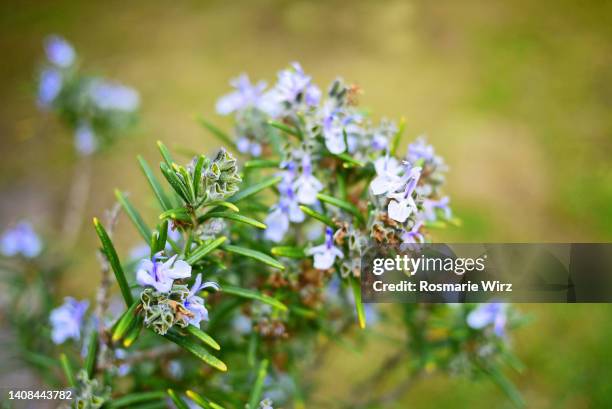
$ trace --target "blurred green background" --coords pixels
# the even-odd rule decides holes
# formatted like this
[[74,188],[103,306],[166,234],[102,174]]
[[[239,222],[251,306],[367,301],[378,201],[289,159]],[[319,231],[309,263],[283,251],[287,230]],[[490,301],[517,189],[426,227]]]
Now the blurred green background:
[[[266,1],[132,2],[22,1],[0,2],[0,149],[3,154],[0,178],[0,228],[20,218],[31,218],[49,237],[59,228],[77,159],[72,146],[72,135],[52,119],[46,119],[35,109],[33,80],[42,57],[42,39],[49,33],[61,34],[74,44],[87,71],[103,74],[139,89],[143,101],[140,127],[94,159],[92,191],[74,262],[69,267],[61,292],[92,298],[97,271],[94,250],[97,244],[88,220],[113,205],[113,187],[128,190],[143,213],[153,215],[154,206],[134,157],[141,152],[148,160],[158,160],[154,140],[161,139],[170,146],[208,152],[218,145],[193,119],[199,113],[228,128],[229,120],[214,115],[214,101],[229,89],[226,81],[242,72],[273,82],[275,73],[293,60],[299,61],[321,87],[339,75],[365,89],[360,102],[378,117],[406,118],[408,140],[424,132],[451,166],[447,187],[456,214],[464,220],[463,227],[435,233],[436,241],[504,241],[515,242],[612,241],[612,2],[523,1],[501,2],[473,1]],[[612,407],[612,330],[610,305],[523,305],[518,308],[534,317],[533,323],[515,334],[514,345],[527,369],[514,378],[531,408],[573,408]],[[451,407],[490,408],[511,406],[493,384],[434,376],[411,389],[398,407],[428,408]],[[316,395],[325,401],[346,395],[355,378],[363,378],[380,355],[375,344],[361,355],[339,350],[319,370]],[[136,232],[122,219],[117,238],[124,253],[137,242]]]

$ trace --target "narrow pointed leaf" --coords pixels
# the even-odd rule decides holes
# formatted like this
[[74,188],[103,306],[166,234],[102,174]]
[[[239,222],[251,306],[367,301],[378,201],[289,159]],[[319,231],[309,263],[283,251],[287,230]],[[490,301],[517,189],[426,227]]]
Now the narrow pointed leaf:
[[294,247],[286,246],[281,246],[277,247],[273,247],[270,252],[275,256],[292,258],[301,259],[306,257],[306,255],[303,248]]
[[329,217],[318,212],[305,205],[299,205],[300,209],[309,216],[315,219],[320,221],[328,226],[333,228],[337,228],[337,226],[335,222],[330,218]]
[[102,249],[113,271],[125,302],[127,306],[131,306],[133,303],[133,298],[124,272],[114,247],[106,231],[97,218],[93,219],[94,226],[102,245]]
[[128,332],[137,321],[137,316],[136,312],[140,304],[140,300],[133,303],[127,310],[119,319],[113,329],[112,334],[112,341],[116,342],[122,339]]
[[274,160],[270,160],[261,159],[257,160],[252,160],[245,162],[244,167],[244,168],[248,169],[265,168],[278,168],[280,165],[280,161]]
[[222,218],[242,223],[250,225],[264,230],[267,226],[263,223],[247,216],[246,216],[232,212],[214,212],[210,212],[204,215],[200,220],[202,221],[213,218]]
[[157,178],[148,164],[143,157],[139,155],[138,159],[140,166],[152,189],[163,210],[168,210],[172,208],[172,204],[166,193]]
[[391,142],[391,150],[390,154],[394,155],[396,154],[400,144],[402,135],[403,135],[406,123],[405,118],[402,117],[399,124],[398,130],[394,136]]
[[215,136],[222,142],[230,147],[234,147],[235,145],[234,141],[225,133],[209,122],[204,118],[202,116],[198,116],[197,119],[200,124]]
[[192,180],[195,196],[197,199],[198,195],[200,186],[202,171],[202,169],[204,165],[205,159],[206,159],[204,155],[199,155],[198,160],[194,169],[193,180]]
[[352,214],[363,224],[365,223],[363,216],[357,207],[351,203],[334,197],[323,193],[318,193],[317,196],[318,199],[324,202],[342,209]]
[[221,346],[208,334],[200,329],[192,325],[188,325],[186,329],[187,332],[200,340],[209,346],[216,350],[220,350]]
[[74,387],[76,386],[75,378],[74,373],[72,369],[72,367],[68,358],[63,352],[61,355],[60,353],[60,363],[63,371],[65,375],[69,386]]
[[285,267],[279,262],[270,256],[264,253],[258,251],[243,247],[232,245],[223,245],[222,248],[227,251],[249,257],[262,262],[272,267],[276,268],[283,271]]
[[343,161],[343,167],[347,168],[352,167],[364,167],[365,165],[364,163],[354,158],[348,154],[346,153],[342,153],[333,155]]
[[302,136],[299,130],[296,128],[277,121],[271,120],[269,120],[268,123],[269,125],[286,133],[295,136],[300,139],[302,139]]
[[87,352],[86,360],[85,364],[85,368],[89,378],[92,379],[94,375],[95,371],[97,354],[98,348],[98,338],[99,340],[98,332],[94,330],[90,335]]
[[168,395],[176,407],[178,409],[189,409],[189,407],[185,401],[173,390],[168,388],[167,393]]
[[160,167],[162,173],[172,188],[180,198],[181,198],[187,203],[189,203],[189,192],[185,188],[182,182],[171,167],[167,163],[161,162]]
[[254,384],[249,400],[249,409],[258,409],[262,391],[265,378],[267,374],[268,360],[264,358],[261,362],[259,366]]
[[213,367],[221,371],[227,371],[227,367],[225,363],[224,363],[216,357],[211,354],[202,346],[192,341],[185,337],[181,336],[177,334],[173,331],[170,331],[163,336],[167,339],[193,354],[204,362]]
[[126,395],[119,398],[114,399],[105,406],[109,409],[115,409],[125,407],[131,407],[134,405],[139,403],[165,399],[167,395],[161,391],[152,391],[150,392],[138,392]]
[[365,310],[362,302],[360,281],[354,278],[350,278],[350,282],[353,293],[359,325],[361,329],[365,329],[366,325]]
[[247,198],[256,194],[265,189],[275,185],[281,181],[282,177],[278,176],[278,177],[271,178],[264,181],[248,187],[248,188],[241,190],[237,193],[227,200],[232,203],[236,203]]
[[224,207],[232,211],[236,212],[240,212],[240,209],[234,204],[230,202],[224,201],[213,201],[211,202],[206,203],[202,206],[206,207],[219,206]]
[[191,216],[184,207],[180,207],[176,208],[170,209],[160,214],[159,219],[163,220],[167,219],[183,221],[191,221]]
[[174,162],[172,157],[169,151],[165,145],[160,141],[156,141],[161,154],[166,164],[170,165]]
[[115,190],[115,196],[138,231],[143,239],[148,243],[151,239],[151,231],[142,218],[138,212],[131,203],[125,194],[118,190]]
[[158,252],[163,250],[166,246],[167,241],[168,237],[168,232],[169,224],[167,220],[165,220],[158,226],[156,234],[155,245],[152,249],[152,255]]
[[207,409],[224,409],[222,406],[206,398],[191,390],[187,390],[185,393],[187,397],[193,401],[197,404],[202,408]]
[[142,322],[142,317],[138,316],[134,324],[125,336],[122,343],[124,348],[128,348],[132,346],[139,336],[143,327]]
[[263,302],[283,311],[287,311],[288,309],[283,303],[276,299],[267,295],[248,289],[227,285],[223,285],[222,292],[228,294]]
[[209,243],[204,244],[194,250],[191,254],[186,260],[191,266],[204,257],[212,251],[224,243],[228,238],[224,236],[220,237]]

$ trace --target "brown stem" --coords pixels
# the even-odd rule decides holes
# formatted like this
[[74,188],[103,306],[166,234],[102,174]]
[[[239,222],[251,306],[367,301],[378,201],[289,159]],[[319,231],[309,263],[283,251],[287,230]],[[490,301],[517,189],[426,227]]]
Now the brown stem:
[[62,230],[64,242],[68,249],[71,249],[75,244],[82,226],[90,189],[92,167],[90,157],[87,156],[80,159],[74,169],[74,172],[66,206]]

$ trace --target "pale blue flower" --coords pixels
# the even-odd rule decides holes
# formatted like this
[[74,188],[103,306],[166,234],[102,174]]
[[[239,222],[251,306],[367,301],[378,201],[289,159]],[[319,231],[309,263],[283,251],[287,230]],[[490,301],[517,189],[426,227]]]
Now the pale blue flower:
[[98,108],[104,110],[113,110],[131,112],[136,111],[140,104],[140,98],[138,92],[132,88],[118,83],[98,79],[93,81],[89,89],[89,93],[93,103]]
[[305,204],[313,204],[317,201],[316,197],[317,193],[323,189],[323,185],[321,183],[312,173],[312,168],[310,155],[304,153],[302,157],[302,172],[301,174],[294,183],[293,187],[296,192],[298,202]]
[[437,220],[437,211],[441,211],[443,214],[445,219],[449,219],[453,216],[449,204],[450,198],[446,196],[438,200],[429,199],[425,199],[423,203],[423,209],[425,217],[428,221],[433,221]]
[[252,320],[244,314],[238,314],[232,321],[232,328],[237,334],[241,335],[245,335],[251,332],[252,328]]
[[336,257],[343,257],[343,252],[334,245],[333,230],[327,226],[326,233],[325,243],[307,250],[307,255],[314,255],[314,268],[321,270],[326,270],[332,267],[335,261]]
[[406,184],[404,191],[405,192],[388,194],[388,197],[392,199],[389,203],[388,208],[388,213],[389,217],[401,223],[405,222],[412,213],[417,211],[417,207],[413,197],[412,196],[414,192],[421,174],[421,167],[412,167],[404,177]]
[[294,193],[293,187],[290,185],[278,186],[281,196],[277,205],[273,207],[272,212],[267,216],[266,221],[267,226],[264,235],[267,239],[276,242],[281,242],[289,227],[289,222],[300,223],[304,221],[305,215],[299,207],[299,203]]
[[247,153],[254,157],[258,157],[262,154],[262,149],[261,144],[253,141],[246,137],[241,137],[236,141],[236,145],[237,149],[240,153],[247,154]]
[[12,256],[21,255],[27,258],[33,258],[39,255],[42,250],[42,243],[40,239],[29,222],[25,221],[21,221],[13,227],[6,230],[1,239],[1,250],[3,255],[11,257]]
[[467,316],[467,324],[474,329],[482,329],[488,326],[492,326],[495,334],[500,337],[505,336],[505,328],[507,320],[507,304],[495,302],[480,305]]
[[311,77],[305,74],[299,63],[294,62],[289,69],[283,70],[278,73],[278,80],[273,90],[268,93],[268,97],[281,103],[296,104],[304,103],[308,106],[313,107],[319,104],[321,92],[312,82]]
[[89,305],[88,300],[78,301],[71,297],[65,297],[63,305],[51,311],[50,317],[50,321],[52,328],[52,341],[56,344],[61,344],[70,338],[75,340],[79,340],[81,336],[81,329],[83,324],[85,313]]
[[82,122],[77,128],[75,132],[75,136],[74,141],[75,148],[80,155],[84,156],[88,156],[92,154],[97,150],[98,146],[98,141],[96,136],[93,130],[89,124]]
[[57,35],[47,37],[44,43],[45,52],[48,59],[52,64],[62,68],[66,68],[72,65],[77,57],[73,47],[63,38]]
[[415,250],[415,244],[424,243],[425,239],[424,235],[420,231],[423,225],[423,221],[416,221],[411,229],[402,233],[401,237],[402,243],[400,247],[403,250],[408,249]]
[[395,192],[400,189],[403,185],[402,179],[400,175],[402,168],[396,159],[388,155],[378,158],[374,163],[377,176],[371,181],[370,188],[371,192],[375,195],[381,195]]
[[324,106],[323,110],[322,133],[325,140],[326,147],[332,154],[339,154],[345,152],[347,148],[344,135],[345,131],[343,122],[339,114],[339,110],[329,103]]
[[218,284],[214,282],[206,282],[202,283],[202,275],[198,274],[186,300],[185,299],[184,306],[194,315],[188,320],[189,324],[199,327],[202,320],[208,321],[208,312],[205,306],[203,298],[197,295],[196,294],[202,290],[208,288],[212,288],[218,291],[220,288]]
[[434,149],[432,145],[426,143],[425,137],[421,136],[416,141],[408,145],[407,159],[409,162],[414,163],[420,159],[427,161],[432,161],[435,157],[435,153]]
[[258,108],[265,112],[269,111],[266,99],[264,96],[264,91],[267,85],[265,81],[260,81],[255,84],[251,83],[249,78],[245,73],[238,77],[231,80],[230,84],[235,90],[235,91],[223,96],[217,101],[216,110],[220,115],[227,115],[237,111],[243,110],[249,108]]
[[57,97],[62,89],[63,81],[62,74],[57,69],[51,68],[46,68],[40,74],[37,100],[39,107],[46,108],[50,106]]
[[136,275],[138,283],[142,286],[149,286],[154,287],[159,293],[166,293],[171,290],[174,280],[187,278],[191,276],[191,266],[186,262],[182,260],[177,260],[177,254],[164,262],[158,260],[160,257],[160,253],[154,255],[152,260],[146,259],[142,260]]

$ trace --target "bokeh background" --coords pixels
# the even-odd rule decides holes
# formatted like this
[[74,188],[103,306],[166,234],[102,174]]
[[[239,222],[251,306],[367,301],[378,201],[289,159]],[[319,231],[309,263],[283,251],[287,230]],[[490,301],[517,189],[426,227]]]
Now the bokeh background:
[[[195,1],[191,2],[121,1],[17,1],[0,2],[0,153],[0,227],[27,217],[49,238],[59,231],[74,170],[79,165],[72,143],[72,135],[61,125],[37,111],[33,81],[42,58],[42,40],[48,33],[60,33],[76,46],[85,70],[119,80],[140,90],[143,111],[138,128],[93,160],[93,183],[75,256],[64,277],[61,293],[93,298],[97,268],[94,251],[97,243],[88,220],[113,205],[113,188],[128,190],[144,214],[153,214],[154,206],[135,160],[136,153],[157,162],[155,142],[159,138],[171,147],[210,152],[218,145],[193,119],[199,113],[229,129],[229,121],[214,114],[214,101],[229,89],[226,81],[242,72],[273,82],[275,73],[292,61],[299,61],[321,87],[339,75],[363,88],[361,103],[378,117],[407,118],[407,141],[424,132],[450,165],[447,191],[464,226],[434,234],[437,241],[573,242],[612,241],[612,2],[526,1],[284,1]],[[584,408],[612,406],[612,308],[607,305],[523,305],[518,308],[534,317],[532,323],[514,334],[514,346],[527,369],[513,378],[531,408]],[[495,385],[433,375],[411,389],[397,406],[417,408],[510,406]],[[338,350],[321,365],[315,392],[324,402],[348,394],[355,377],[363,378],[380,356],[376,342],[361,354]],[[124,218],[116,236],[124,253],[139,240]]]

